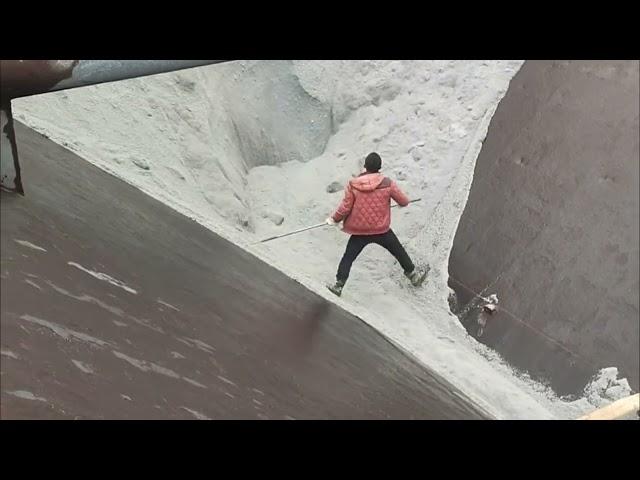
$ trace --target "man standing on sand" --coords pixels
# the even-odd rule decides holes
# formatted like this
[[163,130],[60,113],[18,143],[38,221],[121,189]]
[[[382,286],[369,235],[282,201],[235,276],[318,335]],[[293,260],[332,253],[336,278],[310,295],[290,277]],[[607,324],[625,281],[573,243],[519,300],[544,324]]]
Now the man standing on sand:
[[344,198],[335,213],[326,220],[326,224],[334,226],[343,221],[343,231],[350,234],[345,253],[341,259],[336,277],[336,284],[326,286],[335,295],[340,296],[347,280],[353,263],[357,257],[367,245],[374,243],[383,247],[397,259],[412,284],[417,287],[421,285],[427,274],[427,269],[416,268],[407,253],[390,227],[391,219],[391,198],[401,207],[409,205],[409,200],[395,182],[379,173],[382,164],[381,157],[376,153],[370,153],[365,160],[365,171],[346,185]]

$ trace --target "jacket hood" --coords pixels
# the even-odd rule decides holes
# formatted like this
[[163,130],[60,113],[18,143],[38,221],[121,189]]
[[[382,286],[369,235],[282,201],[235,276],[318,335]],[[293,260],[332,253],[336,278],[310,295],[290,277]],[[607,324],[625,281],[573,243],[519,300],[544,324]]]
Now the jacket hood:
[[350,185],[355,189],[364,192],[372,191],[378,188],[385,179],[384,175],[380,173],[365,173],[349,181]]

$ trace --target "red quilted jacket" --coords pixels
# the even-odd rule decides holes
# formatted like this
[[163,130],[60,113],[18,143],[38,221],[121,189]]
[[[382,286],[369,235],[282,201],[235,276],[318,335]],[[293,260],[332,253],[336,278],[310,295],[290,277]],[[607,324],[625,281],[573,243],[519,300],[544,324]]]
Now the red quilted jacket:
[[334,221],[339,222],[344,220],[343,229],[347,233],[357,235],[372,235],[386,233],[390,228],[391,219],[390,204],[390,198],[401,206],[407,206],[410,200],[399,188],[396,183],[379,173],[364,173],[349,181],[345,189],[345,195],[340,205],[332,217]]

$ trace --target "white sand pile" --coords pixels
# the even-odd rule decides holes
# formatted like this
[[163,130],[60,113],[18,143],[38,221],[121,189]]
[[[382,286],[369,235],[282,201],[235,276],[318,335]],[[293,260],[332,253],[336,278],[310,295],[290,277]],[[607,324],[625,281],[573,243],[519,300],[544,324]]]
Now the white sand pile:
[[[351,311],[460,388],[496,418],[575,418],[599,406],[598,393],[574,402],[559,400],[548,388],[514,372],[498,355],[469,336],[448,308],[447,261],[458,222],[466,201],[475,163],[492,115],[522,61],[242,61],[17,100],[14,109],[17,118],[96,164],[261,257],[321,295]],[[372,150],[381,153],[384,173],[396,179],[410,197],[422,197],[422,202],[393,213],[393,228],[415,261],[432,265],[428,281],[421,290],[411,289],[394,259],[376,246],[367,248],[356,263],[341,299],[334,298],[323,285],[332,281],[347,239],[342,232],[328,227],[254,246],[257,240],[323,221],[341,200],[343,184],[361,169],[363,157]]]

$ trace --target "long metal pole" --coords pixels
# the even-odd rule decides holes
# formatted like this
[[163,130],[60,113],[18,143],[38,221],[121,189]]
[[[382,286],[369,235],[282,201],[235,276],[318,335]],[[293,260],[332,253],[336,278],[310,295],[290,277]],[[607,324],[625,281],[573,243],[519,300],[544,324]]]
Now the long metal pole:
[[[270,237],[255,243],[258,244],[263,243],[280,238],[286,237],[306,231],[322,227],[323,226],[328,226],[327,222],[323,222],[318,224],[306,227],[293,231],[283,234]],[[409,201],[409,204],[421,201],[421,197],[416,199]],[[396,207],[399,205],[394,205],[390,207],[392,208]]]

